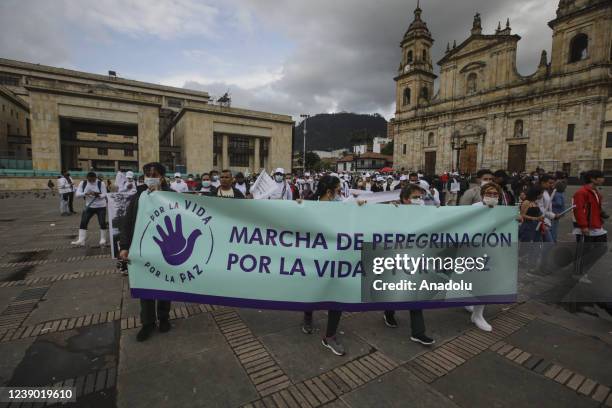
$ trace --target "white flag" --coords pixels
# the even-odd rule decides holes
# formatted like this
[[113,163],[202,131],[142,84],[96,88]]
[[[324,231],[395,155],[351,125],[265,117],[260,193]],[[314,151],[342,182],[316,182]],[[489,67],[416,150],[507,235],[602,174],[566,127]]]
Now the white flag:
[[276,184],[274,180],[269,176],[265,170],[262,170],[258,177],[250,189],[250,193],[251,193],[254,199],[266,199],[274,192],[276,188]]

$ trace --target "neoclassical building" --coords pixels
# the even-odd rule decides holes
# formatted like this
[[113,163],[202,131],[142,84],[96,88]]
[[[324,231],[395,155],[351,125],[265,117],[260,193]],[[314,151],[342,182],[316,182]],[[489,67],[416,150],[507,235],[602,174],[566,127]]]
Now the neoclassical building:
[[459,44],[447,45],[445,56],[438,62],[440,73],[437,84],[431,58],[431,50],[434,40],[417,5],[412,22],[401,41],[402,55],[396,80],[396,111],[394,119],[394,166],[398,169],[421,169],[430,175],[457,168],[465,172],[475,172],[478,168],[507,169],[511,171],[534,170],[538,166],[548,171],[565,170],[574,176],[587,169],[596,168],[612,173],[612,0],[560,0],[554,21],[547,23],[552,30],[552,47],[550,57],[542,50],[540,62],[534,73],[528,76],[519,75],[516,66],[516,52],[520,36],[512,33],[509,20],[504,26],[500,24],[493,34],[483,34],[480,16],[475,14],[470,36]]

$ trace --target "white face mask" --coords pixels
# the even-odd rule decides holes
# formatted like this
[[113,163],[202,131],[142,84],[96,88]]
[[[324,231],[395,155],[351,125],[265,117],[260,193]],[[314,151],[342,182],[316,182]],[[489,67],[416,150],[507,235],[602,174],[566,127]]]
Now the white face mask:
[[498,198],[492,197],[484,197],[483,199],[483,203],[488,206],[491,207],[498,205]]
[[144,180],[144,184],[150,189],[158,189],[161,183],[159,178],[155,178],[145,177]]
[[417,205],[421,206],[425,205],[425,203],[423,199],[419,198],[420,199],[411,199],[411,204],[413,205]]
[[491,181],[484,180],[482,181],[481,182],[481,187],[491,182]]
[[274,177],[276,182],[280,183],[284,180],[284,176],[282,175],[275,175]]

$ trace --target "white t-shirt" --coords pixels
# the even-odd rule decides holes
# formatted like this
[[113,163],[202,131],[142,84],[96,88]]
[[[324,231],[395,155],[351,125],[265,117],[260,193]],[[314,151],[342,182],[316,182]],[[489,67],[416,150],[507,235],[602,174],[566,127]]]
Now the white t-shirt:
[[[86,207],[93,208],[103,208],[107,206],[106,197],[107,191],[106,186],[104,182],[98,182],[97,179],[94,183],[90,183],[86,179],[79,184],[75,193],[76,197],[79,198],[85,197],[85,201]],[[97,197],[86,195],[90,192],[96,192],[101,194]],[[98,188],[98,183],[100,184],[100,188]]]
[[171,190],[181,193],[188,192],[189,190],[188,186],[186,185],[188,184],[183,181],[173,181],[170,186]]
[[273,193],[269,196],[269,199],[274,199],[291,200],[293,199],[292,192],[292,191],[289,185],[286,181],[281,181],[283,182],[276,182],[276,188]]

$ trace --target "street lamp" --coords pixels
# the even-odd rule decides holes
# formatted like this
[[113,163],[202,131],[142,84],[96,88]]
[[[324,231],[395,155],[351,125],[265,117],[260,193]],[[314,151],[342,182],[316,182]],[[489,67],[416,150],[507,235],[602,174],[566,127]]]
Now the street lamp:
[[306,170],[306,135],[307,131],[306,126],[307,119],[311,116],[308,114],[300,114],[300,118],[304,118],[303,123],[303,172],[307,171]]
[[463,142],[461,142],[461,136],[459,132],[460,131],[456,131],[452,133],[451,138],[451,149],[457,152],[456,163],[456,167],[455,171],[458,172],[460,171],[460,162],[459,164],[460,156],[460,151],[467,148],[467,140],[463,140]]

